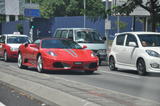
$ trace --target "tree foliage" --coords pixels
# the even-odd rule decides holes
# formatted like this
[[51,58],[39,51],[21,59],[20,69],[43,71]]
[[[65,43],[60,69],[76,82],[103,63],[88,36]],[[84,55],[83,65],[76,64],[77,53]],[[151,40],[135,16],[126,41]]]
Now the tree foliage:
[[152,31],[156,31],[156,24],[160,22],[160,1],[158,0],[144,0],[147,2],[145,2],[142,0],[126,0],[128,1],[121,6],[114,7],[113,9],[112,9],[114,13],[118,13],[122,15],[128,15],[132,12],[133,12],[135,8],[139,6],[141,7],[150,13],[151,24],[152,26]]
[[94,19],[101,17],[102,19],[105,15],[105,6],[102,1],[103,0],[86,0],[86,10],[84,11],[84,5],[83,0],[36,0],[40,5],[41,15],[46,18],[54,17],[59,16],[80,16],[84,15],[84,12],[86,13],[86,16],[90,16],[94,17]]

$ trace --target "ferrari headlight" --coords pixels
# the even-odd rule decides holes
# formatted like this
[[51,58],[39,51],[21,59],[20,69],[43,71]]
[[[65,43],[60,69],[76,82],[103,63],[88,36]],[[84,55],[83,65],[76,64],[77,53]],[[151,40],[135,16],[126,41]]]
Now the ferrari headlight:
[[18,48],[11,47],[10,50],[13,51],[18,51]]
[[91,57],[97,57],[95,53],[93,51],[91,54]]
[[147,54],[154,57],[160,57],[160,54],[152,50],[146,50]]
[[57,56],[54,52],[50,51],[47,52],[47,53],[52,56]]

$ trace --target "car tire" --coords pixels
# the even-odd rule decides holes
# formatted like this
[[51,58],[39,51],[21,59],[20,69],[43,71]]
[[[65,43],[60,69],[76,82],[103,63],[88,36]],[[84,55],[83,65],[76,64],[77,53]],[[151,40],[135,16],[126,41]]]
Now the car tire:
[[93,74],[95,72],[93,71],[85,70],[85,73],[88,74]]
[[8,55],[7,51],[4,51],[4,61],[7,62],[9,61],[8,56]]
[[18,67],[22,69],[25,69],[29,67],[23,65],[23,61],[22,54],[20,52],[18,55]]
[[115,66],[115,60],[113,56],[112,55],[109,59],[109,67],[111,71],[116,71],[117,69]]
[[43,63],[42,56],[40,54],[37,59],[37,70],[39,73],[43,73],[44,71],[43,67]]
[[147,74],[146,69],[145,61],[143,59],[139,59],[137,63],[137,70],[139,75],[143,76]]
[[100,59],[99,62],[99,66],[101,66],[102,61]]

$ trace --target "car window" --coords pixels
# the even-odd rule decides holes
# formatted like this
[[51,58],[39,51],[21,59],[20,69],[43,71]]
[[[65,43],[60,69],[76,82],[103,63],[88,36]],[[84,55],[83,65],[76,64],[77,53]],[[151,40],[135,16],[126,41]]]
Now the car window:
[[129,42],[136,42],[137,45],[137,40],[135,36],[131,34],[126,34],[128,35],[127,38],[126,42],[126,46],[129,46]]
[[138,34],[138,36],[143,47],[151,47],[160,46],[160,34]]
[[1,36],[0,39],[0,43],[4,43],[5,41],[5,36]]
[[116,45],[123,45],[124,44],[125,34],[121,34],[123,35],[118,35],[116,39]]
[[61,34],[61,38],[67,38],[67,35],[68,31],[67,30],[63,30]]
[[28,37],[20,36],[8,36],[7,39],[7,43],[10,44],[19,44],[29,42],[29,38]]
[[69,40],[60,40],[46,39],[48,40],[43,40],[42,43],[42,48],[57,48],[62,49],[60,48],[65,49],[82,49],[82,47],[77,43],[73,41]]
[[58,30],[55,35],[56,38],[60,38],[61,36],[61,30]]
[[104,42],[101,38],[99,33],[98,32],[94,30],[84,29],[85,30],[80,30],[76,31],[75,41],[79,43],[104,43]]
[[70,30],[68,34],[68,39],[74,40],[73,39],[73,30]]

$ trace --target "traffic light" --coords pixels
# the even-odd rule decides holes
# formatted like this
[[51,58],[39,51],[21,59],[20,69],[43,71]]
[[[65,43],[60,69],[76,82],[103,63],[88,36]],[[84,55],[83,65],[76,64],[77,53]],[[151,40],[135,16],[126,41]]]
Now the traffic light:
[[33,29],[36,27],[33,25],[30,27]]
[[30,22],[30,28],[34,29],[35,27],[34,23],[32,22]]

